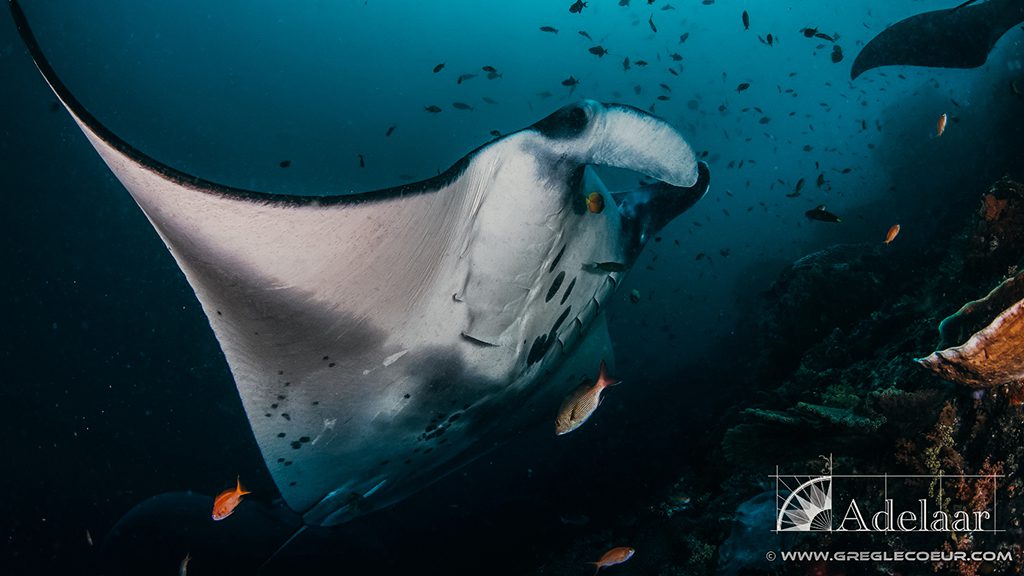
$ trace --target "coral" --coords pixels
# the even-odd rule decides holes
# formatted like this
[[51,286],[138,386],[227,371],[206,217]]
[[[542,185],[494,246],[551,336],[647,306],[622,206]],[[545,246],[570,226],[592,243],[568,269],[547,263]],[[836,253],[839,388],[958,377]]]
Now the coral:
[[967,303],[955,314],[943,320],[939,327],[942,340],[958,342],[965,332],[973,335],[960,345],[937,351],[917,362],[945,378],[974,387],[991,387],[1024,380],[1024,272],[1003,282],[982,299]]
[[982,196],[978,214],[978,221],[970,237],[969,249],[966,254],[966,273],[981,277],[999,275],[1010,266],[1019,265],[1024,242],[1024,185],[1004,177],[995,183]]
[[822,341],[836,330],[849,328],[865,318],[885,300],[900,269],[898,260],[885,253],[881,245],[848,244],[834,246],[807,256],[793,263],[781,273],[768,294],[769,301],[760,315],[760,348],[762,356],[759,363],[762,378],[777,379],[780,373],[787,373],[798,366],[800,359],[809,348]]
[[1003,212],[1009,204],[1008,200],[997,198],[994,194],[988,193],[984,195],[981,210],[981,215],[986,221],[991,222],[998,220]]
[[[957,451],[954,436],[958,428],[959,420],[956,407],[951,401],[945,404],[933,429],[926,437],[930,445],[923,450],[924,467],[929,475],[954,475],[963,474],[963,458]],[[940,509],[947,509],[951,498],[946,497],[943,485],[938,478],[933,478],[929,484],[928,496],[934,498]]]

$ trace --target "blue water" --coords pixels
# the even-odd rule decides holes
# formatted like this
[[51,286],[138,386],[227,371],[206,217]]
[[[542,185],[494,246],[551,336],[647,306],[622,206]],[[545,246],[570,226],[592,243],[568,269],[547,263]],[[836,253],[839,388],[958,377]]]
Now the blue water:
[[[258,190],[303,194],[355,193],[429,178],[493,137],[528,126],[563,105],[581,98],[635,105],[670,121],[711,166],[713,190],[648,246],[608,313],[621,367],[636,385],[607,401],[593,442],[535,452],[530,433],[393,514],[413,527],[396,537],[385,515],[364,528],[376,539],[356,565],[408,568],[398,557],[455,548],[423,561],[440,570],[451,552],[458,567],[533,574],[573,541],[552,511],[590,508],[596,532],[687,466],[687,453],[709,449],[699,435],[713,408],[731,402],[715,393],[718,369],[707,351],[736,335],[751,302],[789,261],[835,243],[880,242],[891,224],[903,225],[898,250],[914,251],[927,244],[951,206],[963,206],[991,181],[1024,165],[1024,106],[1007,85],[1022,76],[1024,33],[1019,26],[1007,33],[979,69],[881,68],[849,81],[850,65],[862,45],[888,25],[911,14],[951,6],[952,2],[655,1],[591,1],[581,14],[569,14],[569,1],[465,2],[168,2],[157,6],[126,0],[86,2],[26,2],[24,9],[42,48],[72,93],[113,132],[159,161],[212,181]],[[0,118],[0,171],[5,207],[0,211],[2,291],[9,313],[1,349],[6,456],[3,563],[17,573],[64,569],[96,570],[99,542],[123,513],[150,496],[180,489],[216,494],[239,473],[257,493],[273,493],[221,354],[189,286],[142,214],[96,155],[35,70],[8,14],[0,14],[0,75],[4,87]],[[833,64],[831,43],[799,34],[808,25],[837,36],[846,58]],[[803,212],[822,203],[843,218],[841,226],[809,221]],[[934,138],[935,122],[945,112],[952,118],[944,136]],[[488,80],[483,65],[496,67],[502,77]],[[560,83],[571,75],[581,82],[573,91]],[[609,50],[601,59],[587,51],[597,44]],[[806,180],[800,197],[788,198],[800,179]],[[749,11],[751,30],[743,31],[740,14]]]

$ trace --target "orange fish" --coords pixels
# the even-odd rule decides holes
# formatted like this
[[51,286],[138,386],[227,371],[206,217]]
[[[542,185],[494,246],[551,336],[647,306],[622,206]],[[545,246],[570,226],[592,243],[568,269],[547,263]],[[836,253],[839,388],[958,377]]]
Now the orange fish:
[[936,127],[936,137],[941,137],[945,130],[947,123],[948,118],[946,113],[943,113],[938,119]]
[[219,521],[224,519],[231,515],[240,503],[243,495],[250,494],[240,483],[240,479],[236,478],[236,488],[223,491],[215,499],[212,511],[212,520]]
[[592,192],[587,198],[586,202],[588,210],[592,213],[601,213],[604,208],[604,198],[599,192]]
[[635,549],[631,547],[616,547],[607,552],[596,562],[589,563],[596,566],[595,575],[599,572],[601,568],[623,563],[629,560],[635,554]]
[[900,224],[894,224],[888,231],[885,238],[884,243],[889,245],[896,237],[900,231]]
[[570,432],[578,428],[594,413],[601,402],[601,394],[604,389],[620,382],[608,376],[605,363],[602,359],[598,380],[593,384],[585,382],[564,399],[556,418],[556,435],[562,435]]

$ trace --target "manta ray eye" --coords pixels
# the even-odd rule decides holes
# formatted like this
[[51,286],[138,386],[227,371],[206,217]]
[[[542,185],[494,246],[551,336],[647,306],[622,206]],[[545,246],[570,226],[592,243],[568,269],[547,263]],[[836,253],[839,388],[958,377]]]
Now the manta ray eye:
[[581,134],[588,124],[590,119],[590,106],[587,101],[562,108],[534,125],[533,128],[545,136],[552,139],[566,139],[573,138]]

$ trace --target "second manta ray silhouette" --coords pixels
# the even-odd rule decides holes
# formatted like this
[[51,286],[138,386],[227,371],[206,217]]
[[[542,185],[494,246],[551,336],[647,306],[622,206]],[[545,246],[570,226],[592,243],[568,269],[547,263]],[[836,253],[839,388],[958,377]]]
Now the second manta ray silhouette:
[[[284,500],[309,525],[331,526],[406,497],[525,426],[548,427],[562,397],[606,357],[612,365],[610,343],[602,312],[649,237],[701,198],[709,187],[709,170],[668,123],[632,107],[584,101],[564,107],[533,125],[476,149],[438,177],[405,186],[354,195],[297,196],[255,192],[215,184],[160,163],[111,133],[75,99],[44,57],[17,2],[11,3],[14,20],[42,75],[111,170],[125,186],[167,246],[195,292],[227,360],[258,445]],[[607,165],[635,170],[659,182],[612,195],[588,165]],[[582,269],[591,262],[622,262],[628,269],[596,273]],[[604,198],[605,209],[598,214],[586,209],[587,196],[596,191]]]
[[973,68],[984,64],[993,46],[1013,26],[1024,21],[1024,0],[990,0],[982,2],[969,0],[955,7],[911,16],[891,26],[870,41],[857,56],[851,70],[852,79],[873,68],[892,65],[903,65],[951,68]]

